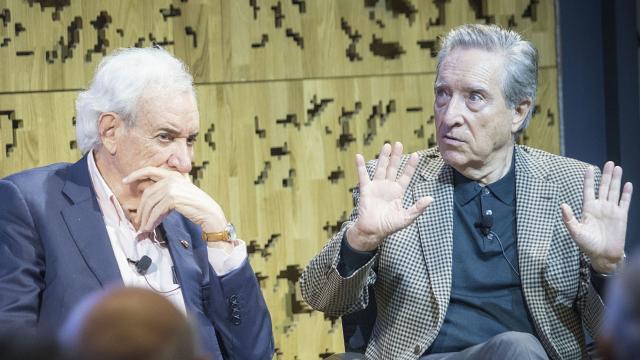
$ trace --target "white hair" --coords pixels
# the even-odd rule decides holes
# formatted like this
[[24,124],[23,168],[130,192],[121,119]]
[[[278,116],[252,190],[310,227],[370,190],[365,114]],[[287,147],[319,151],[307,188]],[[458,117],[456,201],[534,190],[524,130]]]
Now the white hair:
[[76,103],[76,133],[78,146],[83,154],[88,152],[101,142],[98,133],[98,119],[102,113],[113,112],[123,118],[128,127],[135,126],[138,103],[142,99],[173,96],[177,94],[186,93],[195,96],[193,85],[193,79],[185,64],[163,49],[155,48],[133,48],[119,49],[101,61],[88,89],[79,93]]
[[467,48],[480,49],[493,52],[497,51],[503,53],[505,57],[505,63],[502,89],[504,98],[509,106],[514,109],[524,100],[531,100],[531,105],[525,119],[518,130],[518,133],[526,129],[532,117],[534,108],[537,88],[537,74],[538,68],[537,51],[532,43],[523,39],[521,35],[513,31],[504,29],[496,25],[472,24],[466,24],[453,29],[441,40],[441,49],[438,54],[437,74],[447,54],[456,48]]

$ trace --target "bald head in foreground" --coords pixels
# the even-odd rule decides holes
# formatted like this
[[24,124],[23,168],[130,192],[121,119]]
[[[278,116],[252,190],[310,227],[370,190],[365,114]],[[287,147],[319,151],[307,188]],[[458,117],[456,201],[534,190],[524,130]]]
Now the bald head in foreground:
[[113,288],[94,294],[84,301],[70,317],[63,329],[61,339],[64,346],[79,358],[102,360],[135,360],[139,359],[158,360],[187,360],[206,359],[198,356],[195,332],[188,320],[174,305],[162,296],[152,291],[138,288]]

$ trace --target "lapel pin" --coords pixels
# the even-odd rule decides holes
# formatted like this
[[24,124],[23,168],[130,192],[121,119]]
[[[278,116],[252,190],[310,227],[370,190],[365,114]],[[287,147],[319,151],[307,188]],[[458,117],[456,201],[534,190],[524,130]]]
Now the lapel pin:
[[189,242],[185,240],[180,240],[180,242],[185,249],[189,248]]

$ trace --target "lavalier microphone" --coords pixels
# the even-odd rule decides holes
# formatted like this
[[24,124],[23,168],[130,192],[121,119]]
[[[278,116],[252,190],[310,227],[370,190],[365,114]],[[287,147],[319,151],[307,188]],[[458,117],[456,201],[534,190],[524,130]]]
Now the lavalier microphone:
[[151,258],[145,255],[144,255],[137,261],[127,258],[127,261],[135,266],[137,272],[141,275],[145,275],[147,272],[152,263],[152,262]]

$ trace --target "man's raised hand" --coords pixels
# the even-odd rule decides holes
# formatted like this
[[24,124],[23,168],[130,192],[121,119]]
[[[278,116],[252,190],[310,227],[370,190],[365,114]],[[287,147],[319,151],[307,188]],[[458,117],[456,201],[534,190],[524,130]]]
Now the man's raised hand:
[[419,159],[417,154],[412,153],[402,173],[398,176],[403,147],[399,141],[392,146],[386,143],[381,149],[376,169],[371,180],[368,175],[363,156],[359,154],[356,155],[356,163],[359,180],[359,187],[360,195],[358,209],[358,218],[354,224],[347,232],[347,241],[352,248],[361,251],[370,251],[376,249],[386,237],[406,227],[414,221],[433,201],[433,197],[423,197],[406,210],[403,206],[402,201],[405,192],[416,169]]
[[629,206],[633,188],[631,183],[626,183],[621,191],[622,168],[609,161],[604,166],[597,199],[594,194],[594,172],[592,168],[587,169],[584,178],[582,215],[580,222],[576,219],[570,206],[566,204],[561,205],[564,221],[571,236],[580,249],[590,257],[594,269],[601,273],[608,273],[614,271],[617,265],[623,257]]

